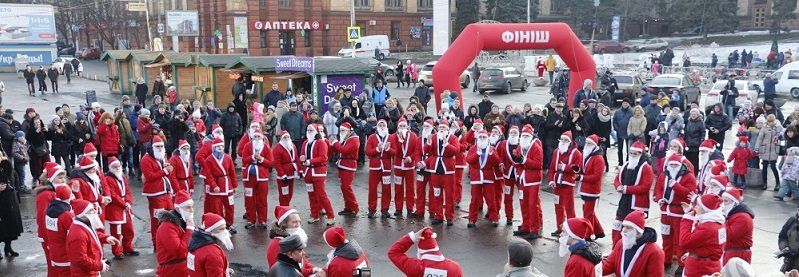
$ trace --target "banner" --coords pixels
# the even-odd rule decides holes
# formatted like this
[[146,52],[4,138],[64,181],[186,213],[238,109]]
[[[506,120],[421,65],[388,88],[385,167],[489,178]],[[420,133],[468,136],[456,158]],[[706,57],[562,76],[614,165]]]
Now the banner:
[[320,88],[322,97],[321,114],[320,116],[324,114],[328,109],[330,102],[335,100],[336,91],[340,88],[348,89],[352,90],[352,97],[355,98],[362,93],[363,87],[363,76],[359,75],[326,75],[321,77],[321,88]]
[[234,17],[234,38],[235,48],[239,48],[248,49],[248,30],[247,17]]
[[450,39],[450,11],[449,0],[434,0],[433,5],[433,55],[443,55],[449,47]]
[[14,66],[16,60],[27,62],[30,66],[50,65],[56,55],[56,48],[53,46],[25,46],[23,47],[0,47],[0,66]]
[[611,28],[612,26],[612,40],[617,42],[619,41],[620,21],[620,17],[618,16],[614,16],[612,19]]
[[314,61],[313,57],[306,57],[286,56],[281,57],[277,57],[275,63],[275,72],[293,71],[313,73],[314,71]]
[[166,11],[167,30],[167,34],[173,36],[199,36],[199,26],[198,11]]
[[53,7],[49,5],[29,5],[7,4],[0,4],[0,43],[56,43],[56,32]]

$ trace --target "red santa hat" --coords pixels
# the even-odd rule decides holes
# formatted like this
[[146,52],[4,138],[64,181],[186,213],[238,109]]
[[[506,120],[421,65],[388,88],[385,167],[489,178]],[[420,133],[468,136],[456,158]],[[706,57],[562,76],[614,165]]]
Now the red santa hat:
[[646,152],[646,146],[643,142],[639,141],[637,141],[633,143],[629,149],[629,151],[637,151],[642,153]]
[[622,223],[623,226],[627,226],[633,228],[639,233],[643,233],[646,223],[645,219],[646,217],[644,212],[639,210],[635,210],[627,215]]
[[573,136],[571,131],[565,131],[567,132],[563,132],[563,134],[559,137],[562,139],[566,139],[570,142],[574,141],[573,140]]
[[259,130],[257,131],[256,131],[251,134],[253,139],[256,137],[254,136],[260,136],[258,137],[263,138],[264,136],[263,132]]
[[699,197],[697,203],[700,206],[707,212],[719,210],[721,207],[722,201],[720,197],[718,195],[714,194],[706,194]]
[[719,175],[714,175],[710,180],[710,184],[713,185],[724,187],[726,188],[727,187],[729,183],[729,179],[727,176]]
[[281,130],[280,135],[280,139],[282,139],[287,136],[290,140],[290,133],[286,130]]
[[476,135],[477,138],[481,137],[488,138],[489,134],[489,133],[484,130],[479,131]]
[[743,200],[743,190],[739,188],[733,187],[727,187],[725,193],[722,194],[722,197],[730,200],[738,204]]
[[68,186],[59,186],[55,188],[56,195],[56,199],[69,203],[70,201],[74,199],[74,196],[70,187]]
[[209,233],[218,228],[224,228],[226,227],[226,223],[224,219],[220,216],[214,213],[205,213],[202,217],[202,225],[204,230]]
[[111,156],[113,157],[109,157],[107,163],[108,161],[108,166],[109,170],[114,164],[121,164],[119,160],[115,157]]
[[726,175],[724,174],[727,170],[727,168],[726,163],[722,162],[719,162],[711,168],[711,174],[714,175]]
[[680,152],[683,153],[685,149],[686,145],[685,140],[684,142],[683,138],[677,138],[673,140],[672,139],[671,143],[676,143],[679,147],[680,148]]
[[154,135],[152,141],[152,146],[163,146],[164,144],[164,143],[160,136],[156,135]]
[[211,131],[212,133],[217,131],[218,130],[219,132],[223,132],[223,129],[217,124],[213,124],[211,127]]
[[509,128],[509,133],[514,131],[518,133],[520,133],[519,127],[514,125]]
[[181,139],[180,138],[178,148],[181,148],[185,146],[189,146],[190,148],[190,144],[186,141],[187,140]]
[[95,146],[91,143],[86,143],[83,150],[83,155],[94,155],[98,154],[98,152]]
[[667,164],[681,164],[682,162],[682,155],[679,153],[673,153],[668,159]]
[[435,127],[435,123],[432,119],[429,119],[425,120],[425,121],[423,125],[425,125],[431,127]]
[[439,123],[438,127],[444,126],[445,127],[449,128],[450,126],[449,122],[445,119],[443,119],[439,121]]
[[79,169],[83,170],[87,170],[96,166],[96,161],[93,159],[86,156],[83,156],[80,161],[79,164]]
[[70,202],[76,217],[79,217],[86,216],[94,207],[91,203],[85,200],[81,199],[75,199]]
[[218,138],[214,138],[211,143],[212,143],[212,147],[223,146],[224,146],[224,141],[222,139]]
[[738,138],[738,142],[742,142],[747,143],[749,142],[749,138],[746,136],[739,136]]
[[298,213],[298,211],[288,206],[276,206],[275,209],[274,214],[275,212],[275,217],[277,220],[278,225],[288,218],[291,214]]
[[339,128],[342,130],[352,130],[352,125],[347,122],[343,122]]
[[[379,119],[377,123],[377,125],[378,125],[382,124],[387,126],[388,125],[386,120],[384,119]],[[316,128],[315,126],[314,128]]]
[[398,126],[403,124],[407,126],[407,121],[404,117],[400,117],[400,118],[397,123]]
[[189,205],[193,205],[194,203],[191,197],[186,191],[182,190],[180,190],[175,194],[174,203],[175,207],[180,208],[185,207]]
[[479,118],[478,118],[474,120],[473,125],[478,125],[476,124],[484,125],[483,121]]
[[526,134],[531,136],[533,135],[534,129],[530,124],[527,124],[522,127],[522,134]]
[[[45,170],[48,181],[53,182],[54,179],[60,174],[66,174],[66,171],[62,169],[60,165],[57,163],[52,162],[48,162],[46,163],[45,164]],[[84,156],[84,158],[88,158],[86,157]]]
[[349,242],[346,237],[346,234],[343,228],[339,227],[340,226],[336,226],[325,230],[323,235],[323,239],[327,245],[333,248],[337,248]]
[[593,232],[593,228],[591,223],[587,220],[583,218],[571,218],[566,221],[562,229],[570,236],[575,239],[584,240],[589,237]]
[[586,140],[586,142],[590,142],[589,141],[596,146],[599,146],[599,137],[597,135],[593,134],[589,136],[588,136]]
[[699,149],[701,151],[709,151],[711,152],[715,150],[716,148],[717,143],[715,140],[708,138],[701,143]]
[[460,128],[464,127],[463,126],[463,123],[461,121],[453,120],[451,124],[455,127]]
[[504,126],[500,125],[496,125],[492,127],[494,128],[492,129],[496,129],[498,130],[500,134],[504,134]]
[[422,232],[420,238],[414,238],[419,241],[417,246],[418,250],[418,253],[421,254],[440,251],[438,245],[436,238],[437,238],[437,234],[433,232],[431,228],[425,228]]

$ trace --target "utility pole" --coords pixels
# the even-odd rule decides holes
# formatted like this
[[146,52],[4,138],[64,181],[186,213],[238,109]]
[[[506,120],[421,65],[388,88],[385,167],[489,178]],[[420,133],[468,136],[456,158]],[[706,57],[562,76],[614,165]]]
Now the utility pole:
[[526,9],[527,15],[526,13],[527,17],[527,23],[530,23],[531,19],[530,8],[531,10],[531,1],[533,0],[527,0],[527,11]]
[[[357,0],[351,0],[350,22],[350,26],[353,27],[355,26],[355,1]],[[351,57],[354,58],[355,58],[355,48],[356,42],[351,42]],[[348,34],[347,34],[348,36],[350,35]]]
[[146,24],[148,39],[147,45],[150,51],[154,50],[153,49],[152,41],[153,41],[151,29],[150,25],[149,12],[149,4],[148,0],[144,0],[145,6],[145,16]]
[[597,18],[598,11],[598,7],[600,3],[600,0],[594,0],[593,2],[595,9],[594,20],[592,24],[592,30],[590,42],[590,48],[593,53],[593,48],[595,35],[595,31],[597,26],[598,16]]

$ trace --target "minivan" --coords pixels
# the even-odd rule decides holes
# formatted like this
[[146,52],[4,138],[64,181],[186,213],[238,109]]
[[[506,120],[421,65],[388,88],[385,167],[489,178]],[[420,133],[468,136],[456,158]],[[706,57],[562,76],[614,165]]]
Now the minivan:
[[[377,58],[378,60],[382,60],[389,56],[390,52],[390,43],[387,35],[372,35],[370,36],[363,36],[360,41],[355,44],[355,57],[361,58]],[[338,56],[343,57],[351,57],[353,48],[349,42],[338,52]],[[375,52],[376,47],[380,52],[376,57]]]

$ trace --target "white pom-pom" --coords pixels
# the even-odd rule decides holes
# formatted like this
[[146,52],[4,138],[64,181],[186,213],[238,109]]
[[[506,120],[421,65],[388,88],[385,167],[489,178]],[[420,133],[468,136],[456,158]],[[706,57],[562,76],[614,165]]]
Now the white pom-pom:
[[435,239],[436,237],[437,239],[437,233],[432,233],[431,238]]

